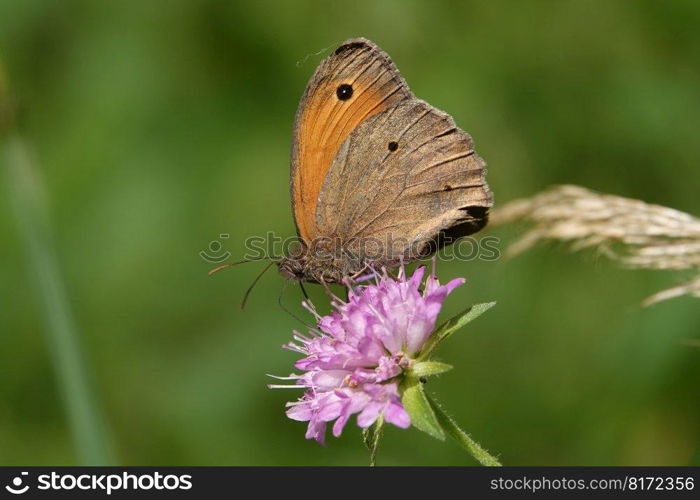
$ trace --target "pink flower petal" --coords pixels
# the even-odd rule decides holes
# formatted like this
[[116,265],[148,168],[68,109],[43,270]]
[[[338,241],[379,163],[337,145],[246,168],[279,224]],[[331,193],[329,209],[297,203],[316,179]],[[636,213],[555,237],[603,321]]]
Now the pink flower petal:
[[290,403],[286,413],[291,420],[308,421],[306,437],[323,444],[328,422],[334,421],[331,432],[338,438],[351,417],[357,414],[357,425],[363,428],[370,427],[382,414],[386,422],[401,428],[410,427],[410,418],[400,401],[398,386],[406,360],[418,354],[434,329],[437,317],[447,296],[465,281],[459,277],[441,286],[433,272],[425,278],[426,268],[422,265],[408,278],[402,268],[397,279],[384,272],[376,275],[378,279],[366,285],[351,284],[347,303],[335,299],[331,305],[335,310],[323,317],[311,309],[318,321],[318,331],[312,331],[305,335],[295,333],[295,341],[285,347],[305,356],[294,365],[305,374],[298,377],[297,384],[306,388],[306,392],[298,402]]

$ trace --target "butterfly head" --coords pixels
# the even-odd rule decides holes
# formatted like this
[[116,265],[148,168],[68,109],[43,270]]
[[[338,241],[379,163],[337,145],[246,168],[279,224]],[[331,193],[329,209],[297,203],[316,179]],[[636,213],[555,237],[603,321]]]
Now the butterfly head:
[[300,245],[299,247],[277,261],[278,269],[279,273],[286,279],[291,281],[327,284],[334,283],[341,283],[344,276],[350,272],[346,269],[348,262],[340,260],[326,253],[320,253],[309,249],[308,245]]
[[278,269],[279,273],[286,279],[292,281],[304,281],[305,279],[306,260],[307,260],[305,255],[290,255],[282,258],[281,260],[277,261]]

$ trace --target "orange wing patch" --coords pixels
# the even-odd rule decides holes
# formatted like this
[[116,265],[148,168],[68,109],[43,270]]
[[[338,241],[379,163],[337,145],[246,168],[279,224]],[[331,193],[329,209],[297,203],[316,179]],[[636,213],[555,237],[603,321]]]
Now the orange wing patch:
[[332,163],[340,147],[350,133],[370,117],[411,96],[409,89],[388,56],[371,42],[363,39],[355,39],[347,41],[321,63],[308,84],[299,106],[295,126],[291,179],[293,210],[299,236],[307,242],[319,236],[316,220],[316,209],[321,188]]

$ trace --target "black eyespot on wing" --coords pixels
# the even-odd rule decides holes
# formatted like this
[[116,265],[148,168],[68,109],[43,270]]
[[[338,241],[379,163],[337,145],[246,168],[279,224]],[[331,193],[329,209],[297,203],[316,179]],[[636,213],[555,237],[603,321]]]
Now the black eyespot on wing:
[[392,152],[395,152],[398,148],[399,146],[397,142],[393,141],[392,141],[388,143],[388,150]]
[[343,101],[347,100],[351,98],[353,94],[353,90],[352,85],[348,84],[342,84],[337,87],[336,94],[338,99]]

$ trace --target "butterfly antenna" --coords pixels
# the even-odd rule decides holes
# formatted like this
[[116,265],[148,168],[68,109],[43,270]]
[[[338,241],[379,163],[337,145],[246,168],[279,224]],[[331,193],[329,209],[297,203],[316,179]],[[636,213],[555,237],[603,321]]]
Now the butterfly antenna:
[[247,290],[242,301],[241,305],[241,309],[244,309],[249,296],[252,290],[260,279],[265,273],[276,261],[271,261],[257,276]]
[[[315,331],[316,329],[314,326],[310,325],[289,310],[284,305],[282,301],[283,295],[288,285],[288,282],[285,282],[278,298],[278,303],[281,309],[307,328]],[[302,287],[303,290],[303,284]]]
[[241,264],[252,262],[256,262],[265,259],[247,259],[239,261],[225,264],[216,267],[212,269],[208,272],[208,275],[211,276],[220,271],[227,268],[235,266]]

